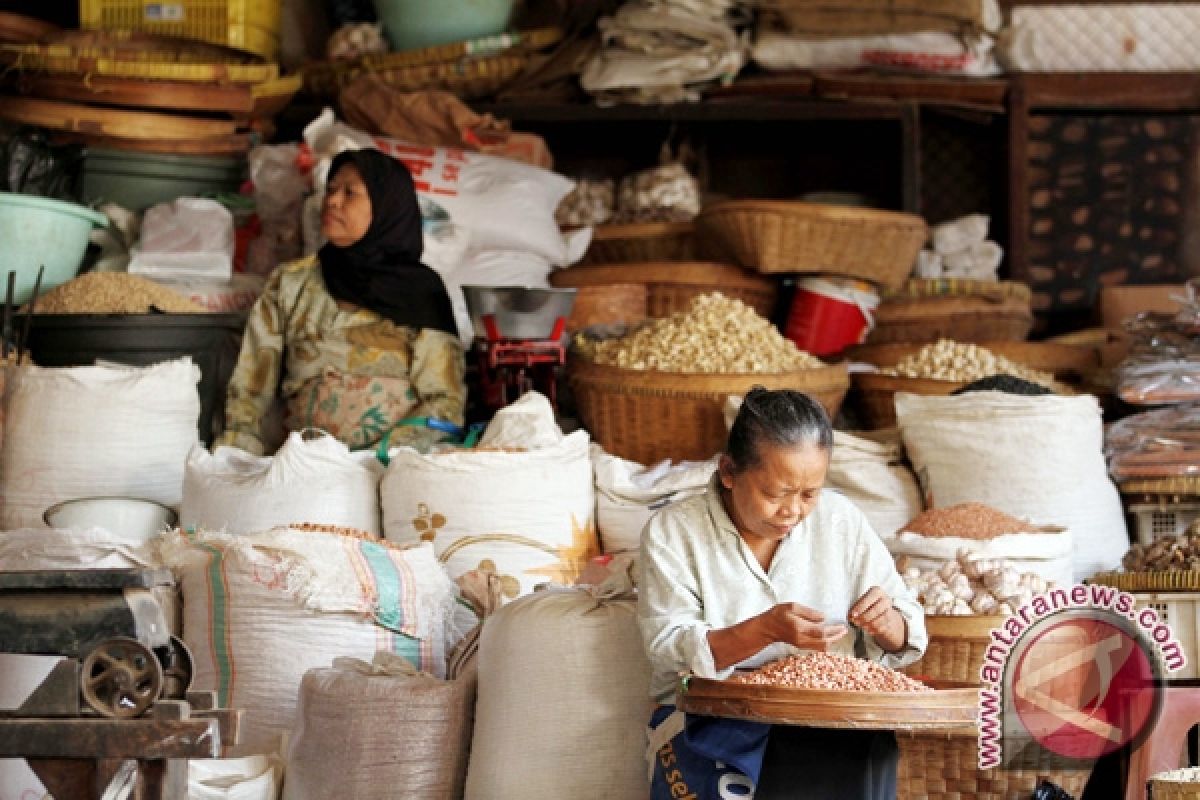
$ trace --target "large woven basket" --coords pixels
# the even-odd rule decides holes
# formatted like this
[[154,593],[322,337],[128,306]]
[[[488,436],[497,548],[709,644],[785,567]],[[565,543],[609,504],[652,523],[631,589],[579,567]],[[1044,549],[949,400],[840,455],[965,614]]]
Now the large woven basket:
[[665,261],[689,261],[696,257],[695,229],[691,222],[672,223],[638,223],[595,226],[589,247],[580,263],[588,264]]
[[1149,781],[1149,797],[1153,800],[1196,800],[1200,795],[1200,768],[1192,767],[1173,770],[1152,775]]
[[1005,617],[989,615],[981,616],[956,616],[926,615],[925,622],[929,638],[925,653],[920,660],[902,669],[906,674],[926,680],[954,681],[976,685],[980,683],[980,672],[992,629],[1001,627]]
[[786,272],[836,274],[866,280],[884,287],[897,288],[909,277],[919,251],[927,238],[927,224],[918,216],[906,213],[843,206],[767,200],[736,200],[716,204],[702,211],[696,221],[699,234],[731,254],[740,264],[767,273]]
[[1041,779],[1047,779],[1075,797],[1079,796],[1087,782],[1091,770],[1064,770],[1058,765],[1048,762],[1045,768],[1003,769],[980,770],[978,766],[978,732],[969,728],[957,733],[896,733],[900,754],[897,778],[897,800],[963,800],[978,798],[993,800],[1028,800]]
[[556,271],[550,277],[551,284],[557,287],[592,287],[617,283],[635,282],[645,285],[647,292],[647,312],[650,317],[666,317],[678,311],[684,311],[696,296],[714,291],[740,300],[768,319],[774,310],[777,288],[774,280],[737,266],[710,262],[680,261],[655,261],[635,263],[583,265]]
[[930,342],[942,337],[962,342],[977,342],[997,340],[1024,340],[1033,326],[1030,288],[1021,283],[950,280],[909,280],[900,291],[885,296],[875,313],[875,324],[867,339],[868,344],[915,342]]
[[705,460],[723,449],[727,435],[722,409],[728,395],[741,395],[757,384],[772,389],[788,388],[804,391],[822,403],[832,418],[837,412],[848,388],[846,364],[837,364],[804,371],[764,374],[692,374],[634,370],[597,364],[575,357],[568,367],[568,377],[581,420],[594,439],[610,453],[645,465],[664,460]]
[[[567,330],[572,332],[596,325],[632,324],[644,320],[647,316],[647,285],[628,281],[609,284],[578,286],[571,314],[567,321]],[[559,283],[553,283],[557,287],[564,287]]]

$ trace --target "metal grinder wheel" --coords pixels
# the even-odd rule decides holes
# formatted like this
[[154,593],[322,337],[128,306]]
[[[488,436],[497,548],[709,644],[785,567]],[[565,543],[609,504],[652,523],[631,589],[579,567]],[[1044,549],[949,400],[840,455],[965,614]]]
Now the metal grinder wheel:
[[164,669],[164,685],[163,696],[172,699],[185,699],[186,695],[192,684],[194,673],[194,663],[190,650],[183,640],[171,634],[170,643],[162,662]]
[[131,718],[141,715],[160,697],[164,682],[163,669],[158,659],[151,650],[136,640],[124,637],[114,637],[96,646],[83,661],[81,672],[81,688],[84,701],[94,710],[106,717]]

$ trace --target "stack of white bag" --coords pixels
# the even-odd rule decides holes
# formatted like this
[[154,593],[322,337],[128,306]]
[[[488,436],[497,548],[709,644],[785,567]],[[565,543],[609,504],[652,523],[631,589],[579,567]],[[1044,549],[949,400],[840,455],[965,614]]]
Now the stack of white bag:
[[492,570],[506,577],[509,598],[526,593],[542,582],[572,583],[589,559],[598,553],[593,517],[595,508],[588,433],[579,430],[564,436],[555,421],[552,407],[544,396],[532,391],[496,414],[476,449],[422,454],[411,448],[394,448],[380,488],[385,538],[402,546],[429,540],[452,578],[474,569]]
[[997,280],[997,271],[1003,259],[1003,249],[996,242],[986,239],[990,220],[987,215],[974,214],[934,226],[931,230],[930,239],[933,249],[920,251],[914,273],[915,277],[929,279],[944,278],[960,278],[991,281]]
[[733,23],[747,4],[736,0],[628,0],[610,17],[602,17],[598,23],[602,36],[602,47],[584,66],[580,79],[581,85],[601,102],[668,103],[699,100],[699,87],[721,79],[733,79],[744,64],[743,47]]
[[384,469],[373,453],[351,453],[343,443],[323,432],[309,433],[293,431],[274,456],[260,457],[232,447],[219,447],[212,453],[198,444],[189,454],[185,471],[180,522],[182,528],[243,534],[291,524],[310,523],[357,529],[378,538],[381,533],[378,487]]
[[483,627],[478,656],[478,693],[475,723],[465,794],[465,800],[524,800],[528,798],[643,798],[649,795],[644,756],[650,673],[637,623],[637,603],[630,574],[625,570],[594,589],[547,589],[503,606]]
[[975,501],[1024,519],[1067,528],[1073,541],[1073,580],[1084,580],[1099,572],[1117,568],[1130,545],[1119,495],[1109,479],[1104,458],[1101,411],[1095,396],[1023,396],[994,391],[977,391],[955,396],[922,396],[899,392],[895,399],[897,418],[907,452],[930,507],[937,508]]
[[5,441],[0,456],[0,529],[43,526],[43,510],[61,501],[92,496],[121,496],[145,498],[176,508],[181,500],[184,465],[189,450],[198,440],[199,397],[197,387],[201,373],[189,357],[142,368],[107,366],[60,368],[21,367],[8,374]]
[[400,796],[434,800],[461,799],[471,739],[475,692],[475,671],[451,681],[418,672],[409,661],[381,650],[370,663],[360,659],[337,658],[330,667],[307,671],[301,684],[296,729],[289,746],[284,800],[380,800]]
[[379,648],[404,656],[419,669],[438,676],[444,674],[447,649],[462,632],[455,587],[438,564],[429,545],[402,550],[389,545],[349,535],[280,528],[241,536],[169,533],[162,544],[163,557],[179,577],[184,599],[183,637],[193,653],[196,689],[217,691],[221,707],[244,709],[241,741],[230,755],[247,755],[277,752],[280,735],[292,729],[299,686],[306,670],[329,665],[336,657],[371,658]]
[[604,554],[637,553],[640,547],[642,531],[651,517],[663,508],[704,491],[717,467],[717,457],[701,462],[673,462],[665,460],[655,465],[646,466],[608,454],[598,445],[592,444],[591,456],[595,477],[597,527]]
[[871,432],[869,439],[839,431],[834,431],[834,444],[825,485],[842,493],[865,515],[876,533],[887,538],[923,510],[921,492],[915,476],[903,458],[902,446],[897,430]]

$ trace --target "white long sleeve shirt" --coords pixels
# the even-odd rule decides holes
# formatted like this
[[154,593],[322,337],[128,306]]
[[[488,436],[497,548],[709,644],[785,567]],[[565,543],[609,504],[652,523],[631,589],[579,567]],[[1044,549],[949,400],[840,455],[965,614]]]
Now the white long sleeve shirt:
[[836,491],[823,490],[813,511],[784,538],[766,572],[742,539],[722,504],[716,475],[706,492],[666,508],[649,521],[642,537],[639,584],[639,624],[652,669],[651,696],[659,703],[672,703],[680,673],[691,672],[700,677],[726,679],[737,668],[752,668],[802,651],[790,645],[777,642],[737,665],[718,672],[707,638],[708,630],[730,627],[783,602],[795,602],[821,611],[829,622],[845,622],[850,608],[871,586],[880,586],[907,621],[907,640],[900,652],[887,653],[870,637],[855,629],[830,650],[858,655],[896,668],[914,662],[925,650],[927,639],[922,609],[897,572],[892,558],[859,509]]

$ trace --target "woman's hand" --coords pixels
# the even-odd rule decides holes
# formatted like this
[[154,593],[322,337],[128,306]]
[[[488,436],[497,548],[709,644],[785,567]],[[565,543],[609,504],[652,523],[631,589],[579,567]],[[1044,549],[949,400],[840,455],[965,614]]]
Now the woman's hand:
[[841,623],[829,624],[825,622],[825,617],[818,611],[797,603],[780,603],[758,617],[766,632],[769,642],[783,642],[802,649],[825,651],[827,646],[847,635],[849,631],[846,625]]
[[885,652],[894,652],[903,648],[907,637],[907,623],[903,616],[895,609],[889,596],[879,586],[874,586],[861,596],[848,612],[848,621],[873,637]]

